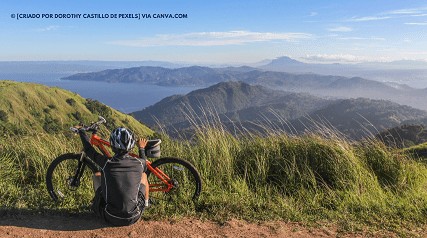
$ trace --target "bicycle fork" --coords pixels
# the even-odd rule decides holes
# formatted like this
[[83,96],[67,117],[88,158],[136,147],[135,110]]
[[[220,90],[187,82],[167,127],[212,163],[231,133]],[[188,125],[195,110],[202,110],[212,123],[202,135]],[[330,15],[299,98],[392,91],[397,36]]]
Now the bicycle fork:
[[94,169],[98,166],[91,160],[86,155],[83,151],[80,158],[75,172],[74,175],[69,182],[70,187],[74,188],[75,190],[80,184],[80,180],[83,174],[87,163],[89,167],[95,166],[91,170],[94,172],[92,177],[93,183],[94,193],[101,185],[101,172],[97,171],[96,169],[96,173]]
[[77,167],[73,176],[69,178],[68,185],[71,187],[69,188],[73,190],[77,189],[80,184],[80,180],[82,176],[86,165],[85,164],[84,160],[86,156],[84,152],[82,152],[80,159],[79,159]]

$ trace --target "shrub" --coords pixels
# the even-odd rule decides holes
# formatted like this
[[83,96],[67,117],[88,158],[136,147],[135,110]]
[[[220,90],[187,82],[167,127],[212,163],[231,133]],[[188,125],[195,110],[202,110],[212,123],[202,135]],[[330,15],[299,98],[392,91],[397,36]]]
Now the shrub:
[[73,106],[77,103],[76,102],[73,98],[69,98],[67,99],[66,100],[67,104],[71,105],[69,106]]
[[46,132],[51,133],[60,132],[58,131],[62,130],[62,126],[60,124],[59,120],[51,117],[52,116],[46,116],[44,122],[43,128]]
[[72,116],[78,121],[82,121],[82,116],[80,112],[78,111],[74,112],[76,113],[72,113]]
[[5,110],[0,110],[0,121],[7,122],[8,120],[8,116],[7,112],[3,111]]
[[56,109],[56,106],[53,104],[48,104],[48,106],[47,104],[48,108],[52,109]]
[[111,109],[107,106],[103,104],[96,100],[92,99],[87,99],[85,103],[86,108],[91,112],[94,114],[100,115],[106,118],[107,118],[112,115],[112,113]]

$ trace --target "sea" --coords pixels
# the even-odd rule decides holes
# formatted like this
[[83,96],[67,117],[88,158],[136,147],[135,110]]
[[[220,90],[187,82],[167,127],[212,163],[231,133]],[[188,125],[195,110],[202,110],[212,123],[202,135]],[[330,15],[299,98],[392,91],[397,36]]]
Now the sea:
[[22,82],[29,82],[62,88],[76,93],[85,98],[89,98],[97,100],[107,105],[124,113],[129,113],[141,110],[160,101],[164,98],[173,95],[184,95],[192,91],[200,88],[201,87],[190,86],[170,87],[138,83],[114,83],[91,81],[81,81],[63,80],[62,77],[69,76],[64,74],[54,73],[32,74],[26,73],[22,74],[18,73],[0,73],[0,80],[4,79]]

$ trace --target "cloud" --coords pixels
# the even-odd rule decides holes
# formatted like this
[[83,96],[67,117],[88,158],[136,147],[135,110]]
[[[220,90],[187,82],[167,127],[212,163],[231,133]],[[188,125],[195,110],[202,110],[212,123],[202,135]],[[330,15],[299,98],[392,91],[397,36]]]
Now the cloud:
[[328,31],[335,32],[351,32],[353,29],[349,27],[341,26],[339,27],[337,27],[328,29]]
[[398,9],[390,11],[384,12],[371,16],[357,17],[353,17],[346,21],[355,22],[375,21],[382,20],[391,19],[401,17],[419,17],[426,16],[427,14],[427,7],[421,7],[417,8],[414,8]]
[[312,17],[316,16],[319,14],[316,12],[310,12],[309,16]]
[[335,39],[342,40],[370,40],[381,41],[385,41],[385,38],[377,37],[339,37]]
[[42,28],[35,29],[35,31],[42,32],[53,31],[59,29],[59,26],[55,25],[50,25],[52,26],[49,26]]
[[427,22],[408,22],[410,23],[405,23],[405,25],[412,25],[423,26],[427,26]]
[[249,43],[260,42],[285,41],[294,41],[312,38],[312,35],[307,33],[291,33],[269,32],[232,31],[226,32],[197,32],[181,34],[163,34],[152,37],[147,37],[139,39],[125,40],[121,40],[110,42],[111,44],[135,47],[169,46],[215,46],[236,45],[240,45]]
[[364,61],[367,59],[364,57],[362,57],[349,54],[318,54],[316,55],[306,55],[303,59],[308,61],[317,62],[359,62]]
[[427,9],[427,7],[421,7],[417,8],[414,8],[400,9],[386,12],[385,14],[396,15],[406,15],[417,16],[417,15],[426,13]]
[[375,21],[388,19],[392,18],[389,16],[367,16],[363,17],[353,17],[347,21],[354,22],[360,22],[371,21]]

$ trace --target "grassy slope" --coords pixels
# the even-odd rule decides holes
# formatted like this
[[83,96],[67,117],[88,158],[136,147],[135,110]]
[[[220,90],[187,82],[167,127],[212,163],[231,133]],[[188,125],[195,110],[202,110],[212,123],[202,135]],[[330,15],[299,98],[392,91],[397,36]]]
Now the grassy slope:
[[[112,128],[115,126],[124,125],[133,129],[135,133],[144,135],[151,134],[151,130],[141,124],[129,116],[110,108],[105,116],[96,111],[92,112],[85,105],[87,100],[74,93],[59,88],[30,83],[22,83],[11,81],[0,81],[0,109],[7,113],[7,125],[4,121],[0,121],[0,123],[10,128],[17,128],[18,132],[25,134],[42,133],[53,133],[65,130],[69,127],[78,124],[80,120],[84,122],[88,122],[97,120],[97,115],[101,115],[109,118],[107,127]],[[50,123],[51,127],[45,125]]]
[[[152,218],[188,215],[219,220],[223,220],[232,217],[254,220],[272,220],[277,219],[314,224],[333,222],[338,224],[340,230],[356,232],[367,227],[374,233],[380,229],[392,230],[401,235],[416,236],[416,228],[425,226],[427,210],[427,170],[424,164],[401,151],[388,148],[376,141],[367,141],[359,143],[351,143],[339,137],[326,138],[316,135],[308,135],[297,137],[290,137],[276,131],[265,137],[252,136],[236,137],[225,132],[220,125],[213,127],[208,126],[200,129],[192,141],[172,141],[165,136],[161,155],[181,157],[191,161],[199,171],[203,179],[203,192],[196,206],[166,212],[155,206],[147,211],[145,216]],[[87,205],[91,196],[91,190],[86,191],[85,200],[74,204],[53,204],[45,191],[44,176],[47,166],[56,155],[76,150],[79,146],[78,141],[65,135],[54,135],[41,132],[35,135],[14,137],[12,144],[10,138],[0,139],[0,200],[2,209],[41,209],[45,211],[59,210],[74,211],[87,211]],[[55,88],[51,89],[33,85],[29,93],[38,87],[48,90],[64,92],[64,96],[51,99],[50,103],[56,103],[69,97],[76,97],[76,102],[84,112],[84,100],[71,93]],[[75,120],[63,115],[64,128]],[[18,84],[7,82],[16,88],[10,92],[20,91]],[[67,146],[57,146],[67,142]]]

